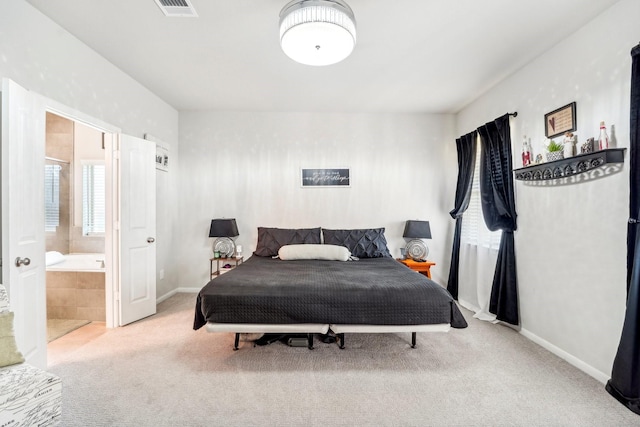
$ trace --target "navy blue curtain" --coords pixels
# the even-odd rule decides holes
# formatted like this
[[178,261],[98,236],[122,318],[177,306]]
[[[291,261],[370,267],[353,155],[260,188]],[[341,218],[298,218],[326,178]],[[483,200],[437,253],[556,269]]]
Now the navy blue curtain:
[[455,205],[450,214],[456,221],[450,269],[447,288],[453,297],[458,300],[459,264],[460,240],[461,233],[463,213],[467,210],[470,200],[475,164],[477,144],[477,132],[475,131],[456,139],[458,162],[458,176],[455,197]]
[[480,190],[483,215],[487,228],[492,231],[503,230],[492,287],[490,300],[489,311],[497,316],[497,319],[514,325],[519,325],[519,312],[518,305],[516,259],[515,255],[514,232],[517,227],[517,216],[515,206],[509,114],[505,115],[478,128],[481,141]]
[[640,233],[638,233],[638,223],[640,215],[640,130],[638,126],[640,119],[640,44],[631,50],[632,62],[630,120],[630,208],[627,238],[627,301],[625,319],[618,349],[613,365],[611,378],[606,385],[606,390],[614,397],[632,411],[640,415],[640,241]]

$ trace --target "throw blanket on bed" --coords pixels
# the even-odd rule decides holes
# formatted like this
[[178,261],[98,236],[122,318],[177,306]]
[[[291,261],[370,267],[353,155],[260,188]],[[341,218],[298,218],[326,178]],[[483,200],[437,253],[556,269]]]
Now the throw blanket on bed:
[[446,289],[426,277],[411,270],[392,258],[370,258],[352,262],[309,260],[284,261],[267,257],[253,256],[245,262],[234,269],[210,281],[198,294],[195,310],[194,329],[199,329],[208,322],[223,323],[289,324],[306,323],[382,325],[414,325],[450,323],[453,328],[463,328],[468,325],[455,302]]

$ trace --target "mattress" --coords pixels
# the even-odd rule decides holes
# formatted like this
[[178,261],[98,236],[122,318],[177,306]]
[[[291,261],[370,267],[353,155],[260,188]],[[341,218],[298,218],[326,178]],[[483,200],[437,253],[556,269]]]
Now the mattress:
[[452,297],[446,289],[426,277],[411,270],[392,258],[373,258],[342,262],[338,261],[306,260],[285,261],[268,257],[253,256],[242,264],[225,274],[212,280],[202,288],[197,297],[195,310],[194,329],[199,329],[208,322],[240,324],[298,324],[302,323],[368,325],[406,325],[449,324],[456,329],[468,326]]

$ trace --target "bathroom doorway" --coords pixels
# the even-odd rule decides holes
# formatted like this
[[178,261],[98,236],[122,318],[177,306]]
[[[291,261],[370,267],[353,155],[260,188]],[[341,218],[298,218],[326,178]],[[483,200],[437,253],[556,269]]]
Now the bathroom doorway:
[[45,133],[45,169],[44,173],[45,199],[45,214],[47,337],[49,343],[83,326],[94,323],[94,327],[105,327],[106,313],[105,270],[105,206],[105,156],[104,133],[87,125],[47,111]]

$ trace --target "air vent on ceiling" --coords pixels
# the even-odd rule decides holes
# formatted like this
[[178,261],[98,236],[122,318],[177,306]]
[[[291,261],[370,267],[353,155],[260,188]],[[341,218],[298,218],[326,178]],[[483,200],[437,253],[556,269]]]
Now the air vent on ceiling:
[[160,7],[165,16],[172,17],[198,17],[197,13],[191,4],[189,0],[155,0],[156,4]]

